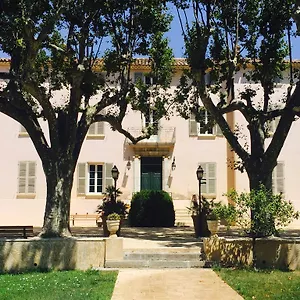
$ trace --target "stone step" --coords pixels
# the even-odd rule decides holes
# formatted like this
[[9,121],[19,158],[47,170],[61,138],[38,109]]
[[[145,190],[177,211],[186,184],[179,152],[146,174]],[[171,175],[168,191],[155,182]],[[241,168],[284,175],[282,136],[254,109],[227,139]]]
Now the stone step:
[[152,268],[156,269],[165,268],[201,268],[205,266],[205,262],[201,260],[196,261],[192,261],[164,260],[131,260],[127,259],[129,260],[124,260],[114,261],[112,260],[106,261],[105,268],[117,268],[115,269],[124,268]]
[[124,260],[151,260],[166,261],[170,260],[171,261],[195,261],[200,260],[200,256],[201,254],[199,250],[197,253],[131,253],[125,252],[124,256]]

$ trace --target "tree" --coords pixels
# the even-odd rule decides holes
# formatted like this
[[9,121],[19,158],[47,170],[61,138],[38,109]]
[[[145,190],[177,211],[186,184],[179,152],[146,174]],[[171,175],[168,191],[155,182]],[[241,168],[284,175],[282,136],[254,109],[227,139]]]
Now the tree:
[[[89,127],[92,123],[100,121],[108,122],[113,130],[117,130],[135,143],[151,134],[151,128],[136,138],[122,127],[122,122],[129,108],[146,112],[150,106],[157,108],[158,119],[167,113],[168,102],[163,94],[159,96],[157,91],[166,89],[170,83],[172,70],[172,53],[162,34],[168,29],[171,18],[167,13],[164,1],[156,0],[141,1],[137,0],[120,1],[78,0],[74,1],[66,0],[24,0],[20,1],[2,0],[0,6],[0,49],[11,56],[9,73],[2,73],[1,77],[7,84],[0,92],[0,111],[23,125],[26,129],[42,162],[47,184],[47,196],[43,227],[41,236],[45,237],[70,235],[69,223],[70,205],[70,195],[73,183],[73,177],[80,150]],[[138,81],[137,88],[129,76],[134,57],[139,55],[149,56],[149,64],[152,68],[150,74],[157,83],[150,87]],[[65,89],[69,95],[63,99],[57,99],[56,92]],[[41,125],[44,120],[48,126],[49,140],[43,131]]]
[[[231,162],[234,168],[247,172],[251,190],[258,190],[262,184],[267,190],[272,190],[272,172],[277,163],[277,159],[283,146],[296,114],[297,108],[300,104],[300,89],[299,82],[294,83],[294,72],[291,59],[291,49],[290,38],[292,30],[292,23],[293,1],[265,0],[247,1],[243,0],[209,1],[191,0],[193,1],[175,1],[185,43],[186,55],[190,70],[183,75],[177,91],[178,108],[182,115],[187,118],[187,111],[194,113],[199,120],[203,109],[200,102],[220,127],[231,148],[238,156],[240,160]],[[289,70],[289,87],[282,96],[279,102],[274,98],[274,89],[278,78],[282,78],[284,70]],[[243,140],[233,121],[232,113],[241,114],[247,125],[249,139]],[[256,87],[250,85],[237,93],[234,79],[238,72],[243,72],[246,79],[250,82],[255,83]],[[272,137],[269,133],[269,125],[275,118],[280,120]],[[266,138],[270,138],[270,144],[266,147]],[[259,98],[258,89],[262,91],[263,96]],[[217,97],[217,101],[213,101],[213,97]],[[284,60],[288,55],[290,60]],[[265,222],[274,222],[266,219]],[[192,20],[188,19],[192,14]]]

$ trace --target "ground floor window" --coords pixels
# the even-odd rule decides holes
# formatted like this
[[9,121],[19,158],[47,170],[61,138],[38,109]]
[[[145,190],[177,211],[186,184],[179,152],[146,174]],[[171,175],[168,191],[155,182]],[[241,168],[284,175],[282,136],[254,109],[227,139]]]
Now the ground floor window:
[[103,192],[103,165],[91,164],[89,166],[89,184],[88,189],[89,193],[99,193]]

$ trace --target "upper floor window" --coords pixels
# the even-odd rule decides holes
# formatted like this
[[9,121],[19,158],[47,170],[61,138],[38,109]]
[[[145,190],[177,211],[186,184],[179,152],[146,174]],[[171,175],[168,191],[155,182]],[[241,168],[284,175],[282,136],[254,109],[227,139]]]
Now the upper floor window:
[[91,125],[88,131],[87,135],[87,139],[103,139],[104,137],[104,122],[96,122],[92,124]]
[[159,127],[159,123],[158,114],[156,110],[154,109],[149,108],[148,112],[143,115],[144,116],[143,121],[144,119],[143,126],[145,127],[152,126],[153,128],[153,134],[156,135],[158,134]]
[[220,128],[217,124],[214,125],[211,118],[212,118],[209,112],[205,110],[201,110],[199,114],[199,119],[196,120],[195,114],[191,114],[189,121],[189,135],[191,136],[212,135],[223,136],[222,132]]
[[153,78],[149,76],[144,73],[140,72],[135,72],[134,75],[134,81],[136,84],[139,80],[140,81],[146,84],[147,85],[152,85],[156,83],[154,78]]
[[24,126],[20,124],[19,131],[19,137],[28,137],[29,136],[27,131]]

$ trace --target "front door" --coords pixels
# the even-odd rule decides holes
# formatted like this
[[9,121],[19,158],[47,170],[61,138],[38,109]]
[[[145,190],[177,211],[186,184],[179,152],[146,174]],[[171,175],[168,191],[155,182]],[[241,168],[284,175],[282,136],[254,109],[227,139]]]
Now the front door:
[[141,190],[162,190],[162,157],[142,157],[141,160]]

